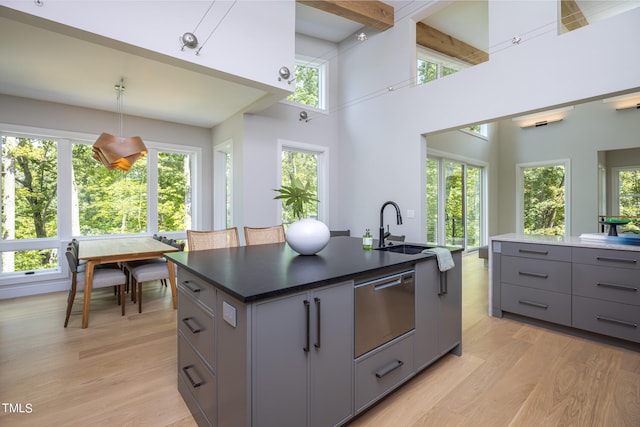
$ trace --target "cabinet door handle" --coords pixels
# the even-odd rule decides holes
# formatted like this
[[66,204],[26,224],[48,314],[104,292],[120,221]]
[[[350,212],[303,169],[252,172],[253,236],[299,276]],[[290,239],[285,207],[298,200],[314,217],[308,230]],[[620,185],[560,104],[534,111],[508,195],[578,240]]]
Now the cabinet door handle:
[[189,370],[192,369],[197,374],[193,365],[190,365],[183,367],[182,370],[186,377],[187,377],[193,388],[197,388],[204,384],[204,380],[195,381],[191,375],[190,376]]
[[316,307],[316,312],[317,328],[316,333],[317,337],[316,338],[316,342],[314,345],[315,348],[318,349],[321,347],[321,305],[320,298],[315,297],[314,300]]
[[519,300],[518,302],[521,304],[535,307],[539,308],[548,309],[548,305],[531,301],[525,300]]
[[183,286],[184,286],[193,293],[197,293],[201,291],[201,289],[195,285],[192,285],[192,282],[187,280],[182,282]]
[[548,278],[548,274],[536,273],[531,272],[519,271],[518,274],[520,275],[534,277],[540,278],[544,278],[544,279]]
[[309,352],[310,346],[310,303],[308,300],[304,300],[305,311],[306,323],[306,344],[303,348],[304,353],[305,352]]
[[[188,318],[183,318],[182,321],[191,332],[192,334],[196,334],[200,332],[201,332],[201,327],[197,324],[193,318],[194,317],[186,317]],[[195,327],[191,325],[191,323],[195,324]]]
[[447,273],[445,272],[440,272],[439,283],[439,289],[438,296],[443,295],[448,293]]
[[596,285],[600,287],[612,288],[615,289],[633,292],[637,292],[639,288],[635,287],[615,284],[605,283],[598,282]]
[[546,250],[542,250],[524,249],[519,249],[519,253],[537,254],[540,255],[548,255],[548,251]]
[[403,361],[397,360],[384,367],[377,372],[375,374],[376,378],[380,379],[397,369],[404,365]]
[[628,327],[635,328],[638,326],[635,322],[630,322],[616,319],[608,317],[597,315],[596,318],[599,321],[601,321],[615,324]]
[[599,261],[619,262],[620,263],[628,263],[635,264],[637,261],[634,259],[622,258],[604,257],[598,256],[595,258]]

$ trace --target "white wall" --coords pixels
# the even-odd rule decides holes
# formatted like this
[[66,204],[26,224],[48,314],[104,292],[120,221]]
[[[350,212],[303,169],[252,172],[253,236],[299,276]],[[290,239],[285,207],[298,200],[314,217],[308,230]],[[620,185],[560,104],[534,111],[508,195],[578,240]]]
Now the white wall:
[[[348,55],[340,58],[341,102],[346,105],[350,101],[371,95],[369,99],[343,109],[340,130],[342,159],[340,173],[346,185],[342,193],[341,220],[353,230],[377,229],[379,210],[384,200],[395,200],[403,210],[423,211],[424,199],[421,178],[425,147],[420,135],[464,126],[574,102],[640,87],[640,56],[629,54],[637,50],[637,42],[640,38],[640,8],[560,36],[550,33],[541,35],[504,49],[484,63],[439,80],[416,87],[398,85],[410,80],[411,68],[407,59],[411,53],[414,26],[410,19],[403,19],[390,30],[372,37],[363,45],[348,51]],[[489,13],[492,44],[509,34],[508,41],[514,36],[514,22],[522,33],[555,23],[548,20],[557,16],[557,1],[519,2],[491,1]],[[391,229],[395,234],[406,234],[408,240],[424,241],[424,218],[417,217]],[[514,205],[501,204],[505,210],[514,210]],[[616,66],[594,67],[594,62]],[[581,230],[586,224],[577,223],[575,231]],[[592,203],[586,201],[583,206],[593,209]],[[398,89],[392,91],[384,90],[392,85]],[[577,173],[586,168],[579,166],[574,169]],[[532,7],[537,13],[530,14]]]

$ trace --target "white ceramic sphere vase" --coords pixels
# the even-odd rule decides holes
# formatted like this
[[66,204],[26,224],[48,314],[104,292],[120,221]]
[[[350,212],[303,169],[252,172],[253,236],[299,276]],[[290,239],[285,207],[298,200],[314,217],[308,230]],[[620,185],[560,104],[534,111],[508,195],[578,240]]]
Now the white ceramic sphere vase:
[[328,244],[330,237],[330,233],[328,227],[320,221],[313,219],[302,219],[289,225],[286,231],[286,241],[292,249],[302,255],[313,255],[322,250]]

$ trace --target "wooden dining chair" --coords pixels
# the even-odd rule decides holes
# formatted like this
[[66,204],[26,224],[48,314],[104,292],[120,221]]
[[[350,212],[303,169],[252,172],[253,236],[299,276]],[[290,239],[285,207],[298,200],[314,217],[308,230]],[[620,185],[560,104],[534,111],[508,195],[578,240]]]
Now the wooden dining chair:
[[285,243],[285,233],[283,225],[279,225],[275,226],[262,228],[244,227],[244,233],[246,245],[255,245],[277,243]]
[[207,231],[187,230],[187,242],[188,250],[191,251],[203,250],[230,247],[237,247],[240,245],[237,227],[227,228],[228,229]]
[[[142,284],[146,282],[161,281],[169,278],[168,264],[165,259],[165,262],[149,262],[145,263],[131,262],[125,263],[125,267],[129,273],[129,277],[131,286],[132,300],[138,303],[139,314],[142,310]],[[172,239],[163,242],[175,247],[180,251],[184,250],[185,244]]]
[[[127,279],[125,273],[118,268],[95,268],[93,274],[92,289],[105,287],[116,286],[118,290],[117,295],[117,300],[121,307],[122,315],[125,316],[125,284]],[[78,271],[79,264],[78,259],[72,244],[70,244],[66,251],[66,257],[71,273],[71,285],[68,297],[66,315],[64,325],[65,329],[67,327],[75,297],[78,290],[78,282],[80,285],[80,290],[84,291],[85,271]]]

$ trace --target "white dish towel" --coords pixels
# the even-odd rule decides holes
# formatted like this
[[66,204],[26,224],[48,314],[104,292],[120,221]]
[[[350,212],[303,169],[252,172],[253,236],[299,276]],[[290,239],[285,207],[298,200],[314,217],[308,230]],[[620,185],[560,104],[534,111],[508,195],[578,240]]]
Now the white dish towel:
[[433,248],[425,249],[422,253],[429,254],[435,254],[437,259],[439,270],[443,272],[447,271],[455,267],[455,265],[450,251],[445,248],[435,247]]

